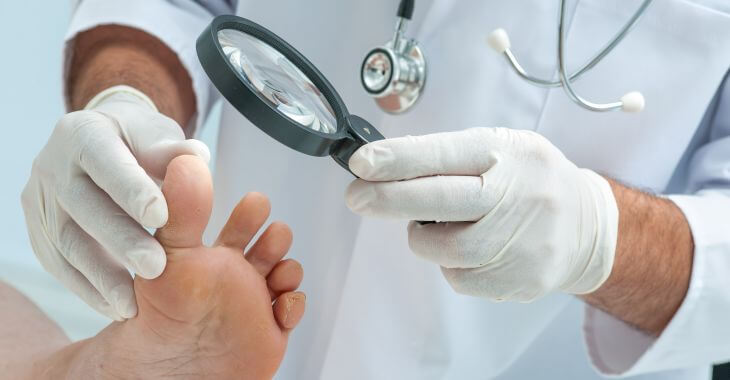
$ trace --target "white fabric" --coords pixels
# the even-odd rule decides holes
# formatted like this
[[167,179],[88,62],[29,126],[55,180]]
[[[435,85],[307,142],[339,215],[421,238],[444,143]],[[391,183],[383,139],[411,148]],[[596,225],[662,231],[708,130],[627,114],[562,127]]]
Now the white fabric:
[[85,110],[66,114],[58,123],[48,142],[35,160],[28,183],[22,194],[22,202],[33,250],[44,267],[91,306],[111,318],[118,320],[133,317],[137,312],[132,279],[125,266],[145,278],[153,278],[162,273],[166,260],[162,246],[142,227],[157,228],[167,223],[167,206],[162,193],[155,181],[163,178],[167,163],[176,156],[183,154],[195,154],[209,161],[210,154],[204,144],[196,140],[185,140],[182,130],[175,121],[157,112],[154,103],[143,93],[127,86],[115,86],[94,97]]
[[[646,108],[639,114],[587,112],[573,104],[560,89],[547,90],[529,85],[512,73],[502,58],[486,46],[487,33],[501,26],[510,33],[513,49],[525,67],[539,76],[554,76],[557,1],[419,0],[408,34],[416,36],[428,57],[429,77],[424,96],[409,114],[395,116],[383,115],[361,89],[357,72],[364,52],[392,37],[394,3],[286,0],[269,2],[251,0],[240,3],[239,13],[270,28],[300,50],[328,77],[352,112],[369,120],[387,136],[420,135],[479,126],[503,126],[539,131],[577,165],[608,174],[630,184],[662,192],[670,181],[699,183],[704,188],[726,188],[730,180],[721,168],[730,150],[722,138],[709,133],[695,145],[692,138],[730,62],[728,9],[723,1],[703,0],[700,5],[684,0],[655,1],[635,30],[601,63],[574,85],[588,99],[616,99],[629,90],[640,90],[646,97]],[[342,194],[351,177],[334,163],[294,153],[266,136],[226,104],[223,110],[215,184],[216,201],[211,230],[219,228],[242,193],[251,190],[265,191],[273,201],[273,217],[290,222],[296,235],[292,255],[303,263],[306,271],[303,287],[308,293],[308,312],[294,334],[278,378],[367,379],[493,378],[600,379],[583,350],[580,335],[580,308],[567,296],[553,295],[529,304],[494,303],[455,294],[435,266],[409,253],[404,223],[355,218],[342,203]],[[630,354],[629,362],[643,361],[630,372],[656,371],[636,378],[686,380],[707,378],[710,359],[703,347],[727,347],[727,314],[730,304],[722,295],[730,286],[727,274],[728,236],[718,235],[718,245],[697,244],[691,287],[701,283],[703,297],[689,297],[660,339],[635,347],[630,328],[622,323],[604,324],[587,317],[585,327],[602,333],[595,338],[616,337],[618,344],[590,351],[594,362],[614,363]],[[573,68],[584,62],[608,40],[637,8],[638,1],[584,0],[568,2],[568,67]],[[171,39],[195,38],[207,20],[189,22],[176,11],[160,10],[158,1],[148,7],[116,7],[112,13],[100,6],[75,15],[76,24],[94,25],[119,20],[132,22],[164,40],[161,30],[179,30]],[[727,222],[726,197],[711,200],[716,207],[699,207],[690,221],[694,232],[710,228],[718,232]],[[673,356],[651,354],[682,346],[682,370],[664,371],[676,367]],[[714,158],[683,166],[683,156],[704,156],[706,151]],[[703,281],[699,274],[714,273],[711,281]],[[157,8],[156,17],[138,15]],[[193,77],[205,80],[200,71],[190,70]],[[689,215],[689,202],[679,205]],[[200,92],[198,104],[209,96]]]
[[349,208],[360,215],[416,221],[438,221],[433,223],[410,222],[408,229],[409,247],[415,254],[440,266],[447,281],[459,293],[497,300],[529,302],[557,290],[578,294],[591,293],[609,277],[613,263],[618,227],[618,210],[610,185],[604,178],[589,170],[578,168],[548,141],[537,133],[503,128],[473,128],[462,131],[387,139],[367,144],[356,151],[349,160],[350,170],[359,177],[348,188],[345,198]]
[[[692,229],[695,251],[691,284],[684,302],[673,320],[658,340],[632,329],[618,328],[622,323],[606,313],[589,309],[584,327],[589,349],[592,353],[597,367],[605,373],[637,373],[656,370],[658,363],[668,363],[677,368],[687,366],[691,351],[714,362],[726,361],[730,354],[730,325],[714,322],[730,318],[730,295],[726,290],[730,285],[726,268],[730,268],[730,243],[728,239],[730,224],[726,217],[730,214],[730,204],[727,200],[730,177],[730,89],[726,81],[720,89],[691,145],[701,147],[695,150],[688,150],[680,174],[681,181],[673,187],[696,193],[696,196],[673,195],[669,197],[681,208],[688,220]],[[704,326],[714,326],[710,330]]]

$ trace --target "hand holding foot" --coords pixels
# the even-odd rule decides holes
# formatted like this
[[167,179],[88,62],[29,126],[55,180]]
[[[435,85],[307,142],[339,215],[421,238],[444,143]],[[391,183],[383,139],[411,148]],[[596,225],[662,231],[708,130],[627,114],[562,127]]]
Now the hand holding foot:
[[[160,362],[170,364],[166,374],[216,376],[226,378],[270,378],[277,369],[285,350],[288,332],[301,318],[304,306],[304,295],[293,291],[300,284],[302,273],[300,265],[292,260],[280,261],[288,250],[292,239],[291,232],[285,224],[273,223],[252,246],[244,258],[243,251],[267,218],[270,210],[268,200],[260,194],[249,194],[236,206],[214,247],[203,247],[202,235],[212,209],[212,188],[208,169],[202,161],[192,156],[184,156],[173,161],[169,166],[163,187],[170,214],[168,224],[155,234],[168,254],[167,267],[162,276],[154,280],[135,279],[135,288],[139,309],[138,317],[130,321],[126,327],[135,329],[136,335],[146,341],[144,347],[155,348]],[[151,358],[147,352],[144,359],[149,362]]]
[[[213,247],[202,245],[202,234],[210,215],[212,204],[212,187],[209,171],[201,160],[192,156],[180,156],[169,164],[162,190],[168,203],[169,219],[166,226],[157,231],[156,236],[167,253],[167,265],[162,275],[152,281],[137,277],[134,284],[139,312],[137,317],[126,321],[113,323],[93,338],[68,346],[35,368],[35,375],[75,378],[176,378],[265,379],[273,376],[283,358],[290,330],[295,327],[304,314],[305,294],[295,291],[302,279],[302,269],[295,260],[281,260],[291,245],[292,234],[284,223],[272,223],[243,255],[244,250],[268,217],[270,209],[268,201],[263,195],[252,193],[243,198],[235,208]],[[61,366],[53,365],[53,358],[63,358]]]

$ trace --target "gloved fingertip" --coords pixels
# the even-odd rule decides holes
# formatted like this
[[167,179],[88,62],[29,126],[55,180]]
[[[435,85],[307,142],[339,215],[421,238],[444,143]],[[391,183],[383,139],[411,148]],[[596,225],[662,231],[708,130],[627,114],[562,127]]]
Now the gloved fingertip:
[[391,150],[375,142],[360,147],[349,159],[348,165],[353,174],[364,180],[376,181],[388,178],[389,174],[389,165],[393,160],[393,155]]
[[185,141],[190,147],[192,153],[202,159],[206,164],[210,164],[211,155],[210,151],[207,145],[199,140],[193,139],[189,139]]
[[137,313],[137,307],[134,294],[134,291],[132,287],[126,284],[121,284],[111,289],[110,294],[111,301],[116,311],[122,319],[126,319],[133,318]]
[[366,181],[360,180],[352,181],[346,190],[345,199],[347,207],[352,211],[359,214],[365,214],[369,211],[371,202],[376,199],[377,195],[372,185]]
[[120,316],[115,307],[105,301],[103,305],[95,305],[94,308],[95,309],[105,316],[115,321],[122,321],[125,319]]
[[166,255],[160,248],[160,251],[150,250],[145,250],[133,251],[128,254],[129,260],[132,262],[133,268],[136,274],[146,279],[153,279],[159,277],[162,273],[166,265]]
[[168,210],[166,202],[164,198],[155,195],[145,206],[142,211],[140,223],[144,226],[150,228],[160,228],[166,224],[168,219]]

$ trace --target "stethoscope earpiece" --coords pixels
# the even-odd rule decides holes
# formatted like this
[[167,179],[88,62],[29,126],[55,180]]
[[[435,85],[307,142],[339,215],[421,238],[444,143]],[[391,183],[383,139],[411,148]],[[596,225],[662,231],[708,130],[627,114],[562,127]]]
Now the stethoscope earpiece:
[[487,42],[490,47],[497,52],[501,54],[511,47],[509,37],[506,31],[502,28],[498,28],[491,32],[487,38]]
[[641,93],[636,91],[628,92],[619,99],[622,104],[622,111],[626,112],[631,113],[641,112],[644,108],[645,104],[645,98]]
[[501,28],[496,29],[489,34],[487,42],[490,47],[499,53],[503,54],[514,71],[523,79],[535,85],[543,87],[562,87],[570,99],[585,109],[600,112],[620,109],[625,112],[632,113],[643,111],[645,104],[644,96],[639,92],[635,91],[627,93],[621,97],[619,101],[610,103],[595,103],[587,100],[578,95],[572,86],[573,82],[603,59],[611,50],[618,45],[636,24],[653,0],[644,0],[636,12],[611,40],[604,47],[579,69],[570,75],[566,66],[565,51],[565,42],[566,38],[565,27],[565,12],[566,4],[565,0],[560,1],[560,15],[558,25],[558,68],[559,80],[548,80],[532,76],[526,72],[512,52],[509,37],[506,31]]

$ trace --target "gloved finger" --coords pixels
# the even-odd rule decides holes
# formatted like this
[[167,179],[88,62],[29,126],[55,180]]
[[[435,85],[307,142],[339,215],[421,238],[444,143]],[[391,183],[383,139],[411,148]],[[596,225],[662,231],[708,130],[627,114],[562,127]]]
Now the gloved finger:
[[149,279],[155,278],[161,274],[166,264],[166,254],[159,242],[126,213],[105,193],[100,189],[87,176],[79,176],[71,187],[61,189],[57,198],[62,208],[94,239],[100,243],[114,258],[131,269],[140,276]]
[[199,157],[208,165],[211,157],[210,152],[206,144],[201,141],[193,139],[179,141],[171,140],[166,140],[157,142],[144,149],[137,151],[135,155],[141,167],[145,169],[148,174],[159,180],[163,179],[170,161],[176,157],[183,155],[194,155]]
[[198,157],[186,155],[177,157],[171,161],[167,169],[162,189],[168,203],[169,213],[168,223],[157,231],[155,236],[164,247],[187,248],[198,247],[202,245],[202,236],[212,210],[213,196],[212,179],[207,165]]
[[[460,268],[441,268],[443,276],[454,290],[460,294],[485,298],[499,302],[503,301],[530,302],[548,293],[543,289],[551,289],[541,286],[534,286],[530,283],[541,279],[525,278],[514,276],[514,269],[488,265],[483,267],[466,269]],[[503,275],[508,271],[513,273],[507,276]]]
[[274,222],[265,230],[251,248],[245,255],[246,260],[264,277],[268,276],[271,271],[274,267],[286,254],[291,246],[293,237],[291,230],[287,225],[281,222]]
[[306,298],[305,294],[301,292],[289,292],[278,297],[273,304],[273,310],[274,316],[282,330],[286,332],[296,327],[303,315],[305,310]]
[[498,155],[492,147],[497,146],[505,139],[505,132],[499,128],[475,128],[462,131],[439,133],[420,136],[408,136],[377,141],[362,146],[349,158],[349,167],[356,176],[369,181],[393,181],[441,174],[448,175],[477,176],[485,172],[498,161]]
[[484,216],[499,199],[494,196],[499,193],[496,189],[489,188],[496,186],[477,176],[432,176],[402,181],[386,182],[370,182],[358,179],[352,182],[347,188],[345,197],[347,206],[354,212],[366,216],[412,220],[435,221],[475,221]]
[[37,255],[42,266],[72,292],[76,294],[87,304],[100,313],[114,320],[120,321],[124,319],[121,316],[116,310],[89,281],[86,277],[75,268],[69,264],[64,256],[48,238],[46,234],[36,230],[31,229],[29,232],[31,244],[34,252]]
[[216,241],[215,245],[221,245],[242,250],[246,247],[269,217],[271,208],[269,200],[264,194],[253,192],[245,195],[235,207],[221,231]]
[[154,228],[160,227],[166,223],[168,214],[166,202],[159,188],[153,180],[137,162],[135,158],[123,141],[117,134],[116,128],[111,120],[99,113],[89,112],[82,121],[83,125],[76,125],[71,142],[78,151],[76,155],[78,166],[127,213],[144,226]]
[[114,309],[121,318],[133,318],[137,313],[137,307],[133,287],[133,279],[127,270],[110,256],[99,243],[90,236],[72,220],[68,220],[63,224],[59,233],[59,249],[70,265],[76,268],[94,287]]
[[95,310],[111,319],[118,321],[122,321],[126,318],[121,316],[116,308],[110,304],[92,284],[76,269],[63,260],[62,267],[57,271],[51,272],[62,284],[72,292],[80,297],[84,302]]
[[477,223],[467,222],[436,223],[426,224],[411,221],[408,226],[408,240],[410,249],[418,256],[447,268],[473,268],[485,266],[501,253],[506,244],[501,238],[492,236],[484,233]]

